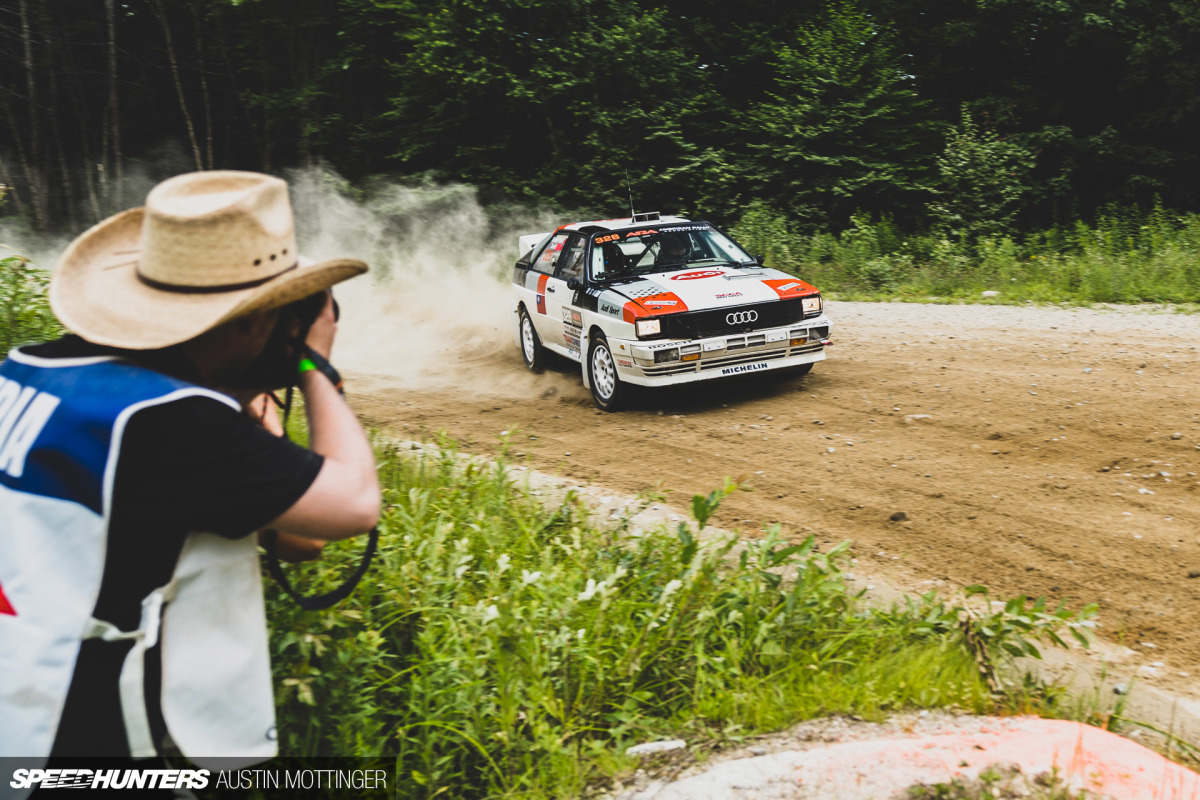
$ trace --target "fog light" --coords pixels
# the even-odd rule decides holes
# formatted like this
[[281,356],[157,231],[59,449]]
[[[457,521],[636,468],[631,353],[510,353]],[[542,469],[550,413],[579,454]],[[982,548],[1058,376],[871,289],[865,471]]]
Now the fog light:
[[701,354],[697,353],[689,353],[681,356],[680,360],[686,362],[699,360]]
[[790,341],[790,346],[797,346],[805,344],[808,340],[805,338],[792,338]]

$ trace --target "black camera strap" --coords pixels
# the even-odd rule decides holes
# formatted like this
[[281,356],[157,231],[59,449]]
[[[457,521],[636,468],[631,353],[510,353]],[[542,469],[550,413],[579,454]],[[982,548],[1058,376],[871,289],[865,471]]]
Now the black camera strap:
[[[348,597],[354,590],[371,565],[378,543],[379,534],[377,525],[369,531],[367,544],[359,565],[346,581],[329,592],[316,595],[302,595],[295,589],[283,570],[277,551],[277,531],[270,529],[264,531],[264,545],[266,550],[268,572],[287,594],[303,609],[309,611],[327,609]],[[330,380],[340,394],[344,394],[341,376],[328,360],[301,342],[299,348],[305,358]],[[290,415],[295,386],[288,386],[283,404],[274,395],[270,395],[283,410],[283,429],[286,437],[288,419]]]

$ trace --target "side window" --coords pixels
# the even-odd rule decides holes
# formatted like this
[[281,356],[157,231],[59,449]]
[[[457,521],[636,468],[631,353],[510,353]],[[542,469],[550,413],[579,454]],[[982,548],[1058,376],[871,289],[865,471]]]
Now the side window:
[[594,280],[603,280],[606,275],[606,263],[605,252],[602,245],[593,245],[591,261],[591,275]]
[[536,271],[548,274],[554,274],[565,244],[570,234],[566,233],[560,233],[552,237],[531,267]]
[[585,242],[584,238],[576,235],[564,249],[559,259],[555,276],[565,281],[572,277],[583,278]]

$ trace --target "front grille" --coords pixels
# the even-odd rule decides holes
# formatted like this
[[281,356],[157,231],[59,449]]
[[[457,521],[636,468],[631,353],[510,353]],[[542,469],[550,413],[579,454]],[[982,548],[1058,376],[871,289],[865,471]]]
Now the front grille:
[[[668,338],[689,339],[704,338],[726,334],[733,334],[787,325],[802,321],[805,316],[802,305],[803,297],[745,305],[660,316],[663,334]],[[726,320],[729,314],[743,314],[752,311],[758,316],[754,321],[731,324]],[[816,316],[820,312],[814,312],[808,316]]]

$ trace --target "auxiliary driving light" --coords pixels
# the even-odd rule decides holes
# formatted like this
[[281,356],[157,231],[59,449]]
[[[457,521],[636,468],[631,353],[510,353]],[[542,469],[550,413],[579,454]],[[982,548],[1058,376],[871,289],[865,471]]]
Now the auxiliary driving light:
[[674,361],[678,359],[679,355],[679,348],[670,348],[668,349],[658,350],[654,352],[654,359],[655,363],[660,363]]
[[636,335],[640,338],[656,335],[661,332],[661,321],[656,319],[636,319],[635,326]]

